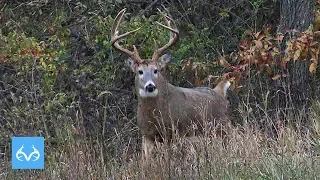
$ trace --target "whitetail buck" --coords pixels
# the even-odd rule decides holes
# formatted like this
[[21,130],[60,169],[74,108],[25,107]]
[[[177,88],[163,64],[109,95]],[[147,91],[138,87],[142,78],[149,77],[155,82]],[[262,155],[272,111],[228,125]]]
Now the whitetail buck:
[[230,83],[226,81],[221,82],[216,86],[214,90],[206,87],[194,88],[195,89],[177,87],[167,82],[162,73],[166,65],[170,60],[170,55],[166,54],[162,55],[165,51],[177,41],[179,34],[177,28],[172,26],[173,20],[167,15],[161,12],[167,25],[156,22],[161,26],[170,31],[170,38],[168,43],[159,49],[155,50],[151,59],[141,59],[135,46],[133,46],[133,51],[124,48],[118,43],[121,39],[140,29],[138,29],[119,35],[119,26],[125,13],[125,8],[116,15],[111,31],[111,41],[114,48],[129,56],[129,64],[135,75],[135,86],[138,99],[137,122],[142,135],[142,142],[143,158],[148,158],[148,155],[153,148],[156,141],[170,140],[175,133],[181,136],[190,136],[202,133],[205,120],[211,122],[216,125],[220,125],[224,122],[228,121],[228,113],[229,103],[225,96],[226,92],[230,85]]

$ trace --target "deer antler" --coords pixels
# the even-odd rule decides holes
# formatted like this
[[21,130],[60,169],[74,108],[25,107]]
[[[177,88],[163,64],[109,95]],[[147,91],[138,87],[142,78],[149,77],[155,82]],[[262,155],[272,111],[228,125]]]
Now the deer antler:
[[119,40],[125,37],[134,32],[138,31],[141,27],[137,29],[130,31],[120,35],[118,35],[119,31],[118,29],[121,22],[125,13],[126,9],[122,9],[117,15],[112,26],[111,31],[111,42],[113,47],[122,52],[126,54],[133,60],[140,63],[142,61],[135,46],[133,44],[134,51],[129,51],[131,50],[126,49],[119,45]]
[[[152,61],[158,61],[159,57],[161,56],[163,52],[171,46],[178,40],[179,36],[179,32],[177,28],[175,27],[171,27],[171,21],[174,25],[174,22],[172,18],[162,12],[158,9],[158,10],[161,14],[165,20],[167,25],[164,25],[158,22],[156,22],[157,24],[166,29],[170,30],[170,37],[169,42],[162,47],[158,49],[154,52],[152,57]],[[166,9],[165,10],[168,12]]]

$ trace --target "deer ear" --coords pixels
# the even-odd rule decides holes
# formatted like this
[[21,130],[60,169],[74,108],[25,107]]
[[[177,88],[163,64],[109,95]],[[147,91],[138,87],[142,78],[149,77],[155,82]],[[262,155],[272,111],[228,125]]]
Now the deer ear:
[[166,63],[167,65],[169,63],[171,59],[171,55],[169,54],[165,54],[161,56],[159,60],[159,64],[161,68],[162,69],[166,67]]
[[129,57],[126,61],[126,65],[130,67],[132,70],[133,71],[135,71],[136,66],[137,68],[137,63],[133,60],[130,58]]

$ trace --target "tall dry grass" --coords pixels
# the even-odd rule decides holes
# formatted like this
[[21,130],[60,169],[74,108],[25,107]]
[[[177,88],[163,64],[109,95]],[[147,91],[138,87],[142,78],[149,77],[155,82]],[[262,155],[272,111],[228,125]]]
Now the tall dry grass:
[[[320,102],[316,101],[312,107],[310,118],[310,126],[306,132],[301,132],[290,127],[282,127],[277,129],[277,138],[269,136],[252,124],[234,127],[229,134],[227,142],[213,133],[209,133],[204,137],[195,138],[192,140],[185,138],[179,138],[170,144],[158,144],[155,150],[154,156],[147,167],[143,167],[140,156],[140,150],[131,150],[124,148],[123,151],[116,156],[109,156],[107,146],[98,140],[72,136],[72,127],[65,127],[66,136],[54,145],[47,144],[46,149],[45,170],[11,170],[10,156],[5,156],[10,154],[9,149],[5,152],[4,160],[0,164],[0,179],[139,179],[143,178],[148,179],[320,179]],[[240,113],[248,113],[243,111]]]

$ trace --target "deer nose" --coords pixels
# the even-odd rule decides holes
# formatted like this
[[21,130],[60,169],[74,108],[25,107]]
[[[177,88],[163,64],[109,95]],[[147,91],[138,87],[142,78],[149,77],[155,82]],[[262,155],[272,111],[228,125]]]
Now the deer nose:
[[146,86],[146,91],[150,92],[150,93],[154,91],[156,89],[155,85],[150,84]]

